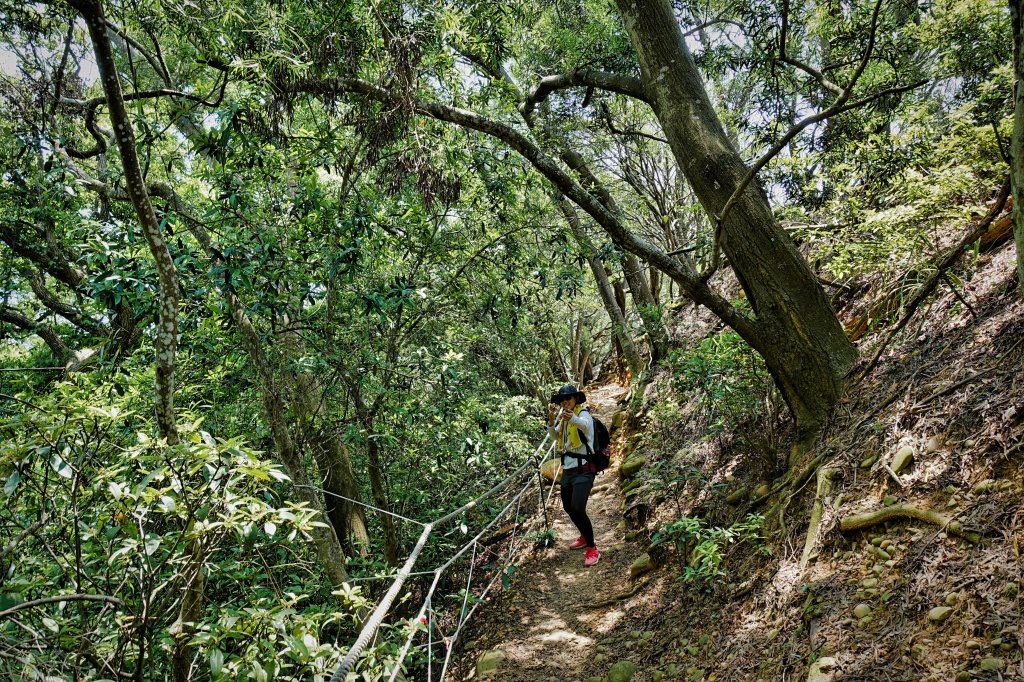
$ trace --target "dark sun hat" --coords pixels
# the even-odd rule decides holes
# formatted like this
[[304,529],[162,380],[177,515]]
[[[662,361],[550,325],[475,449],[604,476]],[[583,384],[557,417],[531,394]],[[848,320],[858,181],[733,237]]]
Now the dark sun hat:
[[577,390],[575,386],[571,385],[565,385],[559,389],[556,393],[552,394],[550,402],[555,403],[560,403],[564,401],[575,397],[578,404],[586,402],[586,398],[584,393]]

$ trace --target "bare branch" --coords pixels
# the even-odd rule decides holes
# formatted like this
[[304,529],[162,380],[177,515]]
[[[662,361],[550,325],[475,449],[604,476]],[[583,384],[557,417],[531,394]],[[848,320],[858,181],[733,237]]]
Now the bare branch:
[[630,137],[643,137],[658,142],[668,144],[666,139],[637,130],[623,130],[616,127],[610,111],[605,102],[601,102],[599,106],[609,130],[614,134]]
[[52,352],[62,363],[66,361],[70,355],[70,351],[62,339],[51,327],[35,322],[19,311],[8,307],[0,307],[0,322],[5,322],[25,331],[37,334],[45,342]]
[[4,559],[7,555],[14,551],[20,543],[48,522],[49,518],[49,514],[45,512],[40,519],[26,528],[20,533],[0,551],[0,560]]
[[[821,112],[804,118],[789,129],[785,135],[754,163],[732,193],[715,219],[716,225],[712,250],[712,260],[707,270],[701,274],[701,280],[706,281],[717,271],[720,261],[720,246],[722,226],[732,209],[761,169],[786,147],[793,138],[809,126],[838,114],[866,104],[888,94],[905,91],[919,87],[928,81],[922,81],[906,86],[899,86],[876,93],[847,104],[857,83],[867,66],[873,53],[877,32],[878,20],[883,0],[876,0],[872,15],[868,44],[848,84],[834,103]],[[786,20],[784,16],[783,32],[780,42],[780,49],[784,51]],[[788,0],[784,4],[784,8],[788,10]]]
[[544,77],[530,92],[520,108],[524,116],[529,116],[540,102],[545,101],[552,92],[575,87],[597,88],[629,96],[649,104],[651,104],[640,80],[635,77],[593,70],[584,69],[562,74]]
[[917,290],[905,308],[906,312],[896,325],[890,330],[868,363],[857,378],[856,384],[864,379],[876,366],[882,354],[896,334],[900,332],[909,322],[923,301],[932,294],[946,273],[959,259],[965,251],[966,247],[981,238],[1004,208],[1010,194],[1011,180],[1007,177],[993,206],[985,217],[952,248],[946,254],[939,262],[934,273]]
[[8,617],[18,612],[26,609],[48,604],[72,601],[90,601],[107,603],[120,607],[124,607],[124,602],[120,599],[112,596],[91,594],[70,594],[66,595],[57,595],[24,602],[0,612],[0,620]]

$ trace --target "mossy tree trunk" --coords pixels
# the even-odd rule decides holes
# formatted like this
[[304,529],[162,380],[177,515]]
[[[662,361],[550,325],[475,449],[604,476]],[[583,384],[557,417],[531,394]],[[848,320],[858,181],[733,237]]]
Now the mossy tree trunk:
[[1018,281],[1024,292],[1024,88],[1021,83],[1024,78],[1024,59],[1022,59],[1022,22],[1024,22],[1024,0],[1009,0],[1013,37],[1014,101],[1014,122],[1011,143],[1011,182],[1013,201],[1012,211],[1013,231],[1016,248]]

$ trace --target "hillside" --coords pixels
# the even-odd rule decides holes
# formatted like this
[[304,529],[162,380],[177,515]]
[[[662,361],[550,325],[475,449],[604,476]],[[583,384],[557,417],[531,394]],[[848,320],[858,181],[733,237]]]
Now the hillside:
[[[798,477],[779,475],[785,466],[785,435],[776,442],[777,463],[763,450],[765,421],[740,414],[730,428],[709,437],[707,403],[673,389],[672,374],[660,372],[635,407],[619,440],[619,461],[645,462],[636,476],[602,475],[608,487],[592,504],[602,524],[626,516],[625,545],[605,530],[602,539],[612,560],[588,573],[565,548],[547,549],[524,565],[511,591],[488,609],[489,626],[481,629],[476,648],[507,649],[508,657],[494,680],[625,680],[620,671],[604,677],[617,661],[631,661],[638,669],[633,680],[908,680],[997,680],[1023,677],[1021,587],[1024,576],[1024,479],[1020,436],[1024,428],[1024,308],[1017,293],[1012,247],[982,258],[965,278],[961,293],[973,312],[948,290],[885,355],[877,368],[845,396],[835,418],[810,450],[788,466]],[[732,542],[719,538],[713,572],[707,547],[696,552],[694,534],[651,547],[651,540],[682,517],[701,518],[709,526],[730,527],[752,513],[765,516],[759,536]],[[845,532],[841,523],[862,514],[911,507],[942,515],[944,526],[899,516]],[[630,563],[648,551],[659,568],[628,580]],[[821,520],[804,559],[810,518]],[[573,535],[562,521],[558,538],[562,545]],[[613,487],[626,492],[628,503],[611,509],[620,500]],[[699,574],[685,583],[682,577],[687,568]],[[880,333],[864,340],[866,348],[884,335]],[[595,608],[616,592],[625,596]]]

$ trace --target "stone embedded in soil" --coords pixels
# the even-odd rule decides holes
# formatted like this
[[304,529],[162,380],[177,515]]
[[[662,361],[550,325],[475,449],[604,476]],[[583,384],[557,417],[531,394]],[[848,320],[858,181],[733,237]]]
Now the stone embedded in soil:
[[496,674],[499,666],[506,659],[506,654],[500,650],[490,650],[483,653],[477,663],[476,668],[477,677],[483,677]]
[[897,497],[893,495],[889,495],[885,497],[883,502],[885,506],[891,506],[895,505],[898,501]]
[[664,677],[664,673],[660,671],[654,671],[652,674],[652,682],[663,682]]
[[871,613],[871,606],[865,603],[859,603],[854,609],[854,614],[858,619],[863,618]]
[[943,439],[941,435],[935,434],[928,438],[925,444],[925,451],[929,453],[935,452],[942,448],[943,444]]
[[833,679],[836,664],[834,658],[830,657],[823,657],[813,662],[808,670],[807,682],[828,682]]
[[1003,667],[1003,662],[1002,658],[992,657],[983,659],[980,664],[981,671],[993,672],[1001,670]]
[[951,592],[946,595],[944,599],[945,605],[950,606],[954,606],[958,602],[959,596],[956,592]]
[[879,459],[879,455],[875,454],[863,460],[860,464],[860,468],[869,468],[873,466]]
[[630,661],[629,660],[619,661],[612,665],[605,678],[606,682],[629,682],[638,669],[636,665]]
[[619,475],[620,479],[624,480],[629,478],[636,474],[646,463],[646,457],[640,455],[638,456],[632,456],[621,464],[619,468]]
[[628,416],[628,412],[624,410],[620,410],[614,414],[611,420],[611,429],[617,429],[621,428],[624,422]]
[[990,492],[996,483],[993,479],[985,479],[980,482],[974,486],[973,491],[980,494]]
[[955,682],[970,682],[971,676],[969,672],[965,671],[960,671],[962,672],[958,673],[955,679]]
[[755,488],[753,492],[753,496],[755,499],[763,497],[767,495],[771,491],[770,486],[766,483],[762,483]]
[[732,505],[736,505],[742,502],[746,496],[746,489],[742,488],[734,491],[728,495],[725,499],[726,503]]
[[643,553],[634,561],[630,567],[630,576],[634,578],[649,572],[652,571],[655,567],[650,555],[647,553]]
[[878,578],[866,578],[861,583],[864,588],[871,588],[875,587],[878,583]]
[[947,606],[938,606],[931,609],[928,614],[928,619],[934,622],[942,622],[949,618],[952,613],[953,609]]
[[915,453],[913,447],[905,445],[898,449],[893,458],[890,467],[894,473],[899,474],[909,467],[913,461]]

